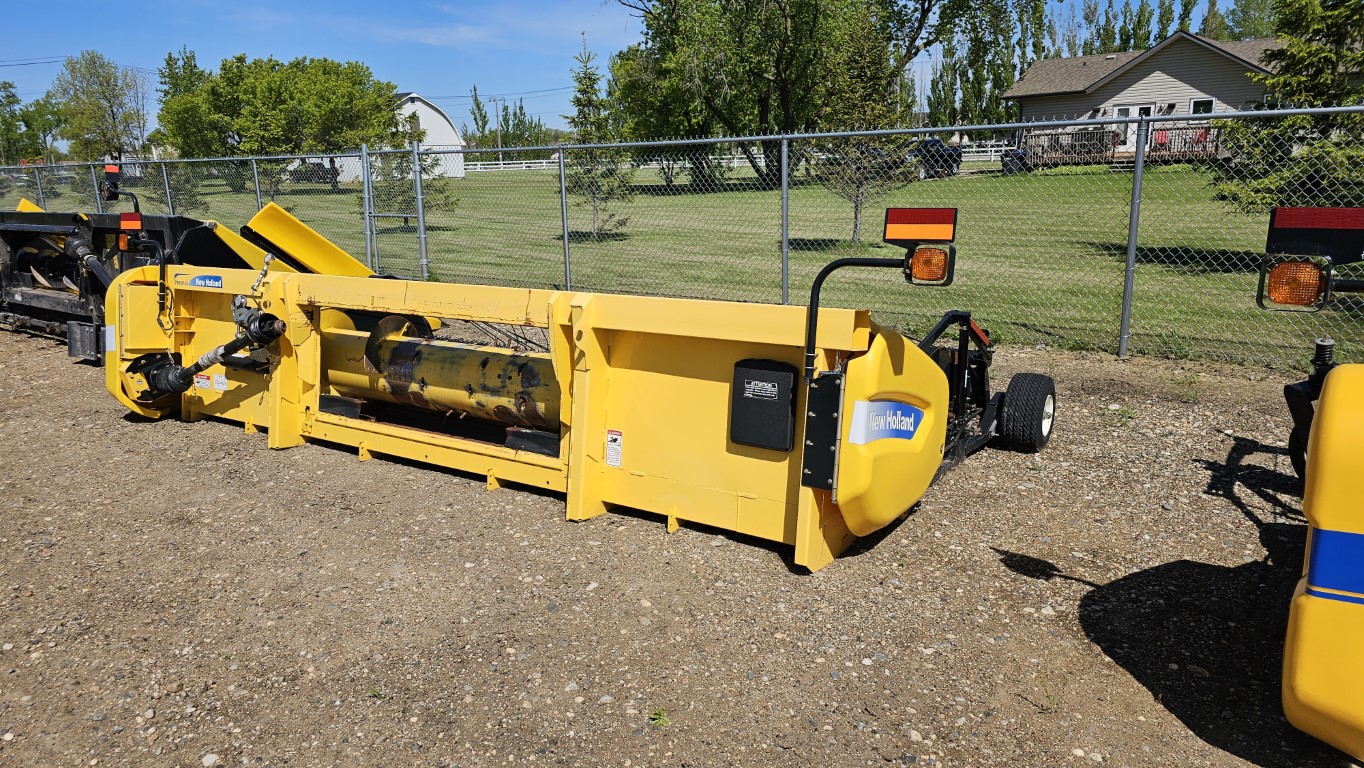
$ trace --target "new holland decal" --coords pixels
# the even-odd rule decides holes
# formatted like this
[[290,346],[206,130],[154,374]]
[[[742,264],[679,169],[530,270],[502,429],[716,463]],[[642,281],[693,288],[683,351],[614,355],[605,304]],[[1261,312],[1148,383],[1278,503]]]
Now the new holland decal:
[[912,439],[920,425],[924,414],[923,410],[907,403],[892,401],[855,401],[849,440],[853,444],[866,444],[876,440],[891,438]]
[[199,275],[187,279],[183,276],[177,276],[174,282],[178,285],[186,285],[190,287],[213,288],[221,289],[223,286],[223,280],[221,276],[215,275]]

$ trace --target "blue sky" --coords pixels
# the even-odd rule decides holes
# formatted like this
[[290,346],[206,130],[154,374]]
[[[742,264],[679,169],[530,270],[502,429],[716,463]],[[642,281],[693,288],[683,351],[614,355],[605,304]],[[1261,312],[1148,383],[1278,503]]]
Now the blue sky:
[[[187,46],[197,53],[201,65],[215,68],[220,60],[238,53],[285,60],[302,56],[363,61],[382,79],[395,83],[400,91],[415,91],[441,104],[457,125],[468,122],[469,88],[477,83],[481,97],[504,95],[511,101],[524,97],[526,109],[552,127],[564,127],[560,115],[570,111],[572,58],[581,50],[583,32],[603,71],[611,54],[640,39],[640,22],[613,0],[529,0],[512,4],[489,3],[344,0],[291,2],[254,0],[66,0],[57,6],[12,0],[1,14],[9,30],[35,30],[34,34],[9,34],[0,57],[0,80],[11,80],[24,101],[40,97],[60,68],[60,61],[44,63],[94,48],[121,65],[146,70],[155,88],[155,72],[168,52]],[[44,34],[35,31],[55,28],[63,32]],[[149,112],[156,112],[153,92]]]

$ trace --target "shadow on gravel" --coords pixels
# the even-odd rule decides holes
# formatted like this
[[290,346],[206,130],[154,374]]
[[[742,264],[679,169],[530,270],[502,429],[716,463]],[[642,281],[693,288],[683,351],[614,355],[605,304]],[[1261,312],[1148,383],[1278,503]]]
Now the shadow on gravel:
[[[1066,579],[1094,587],[1080,600],[1079,619],[1087,635],[1197,736],[1213,746],[1265,768],[1351,765],[1349,758],[1291,727],[1282,715],[1280,673],[1289,599],[1301,572],[1306,530],[1299,508],[1285,501],[1296,493],[1297,479],[1245,461],[1254,454],[1281,456],[1285,450],[1237,437],[1224,463],[1205,462],[1210,478],[1205,492],[1228,500],[1256,528],[1267,555],[1261,560],[1232,567],[1182,560],[1140,571],[1101,586],[1066,573],[1048,560],[997,549],[1002,565],[1017,574],[1040,580]],[[1252,499],[1271,508],[1271,522],[1266,522],[1251,506]]]
[[[1152,693],[1155,699],[1207,743],[1265,768],[1349,765],[1349,758],[1291,727],[1282,714],[1280,673],[1289,601],[1302,568],[1306,529],[1298,509],[1283,500],[1293,497],[1296,479],[1244,461],[1254,454],[1282,455],[1285,450],[1237,437],[1224,463],[1205,462],[1210,476],[1206,493],[1228,499],[1258,530],[1265,558],[1233,567],[1183,560],[1140,571],[1093,589],[1080,600],[1079,619],[1089,638]],[[1252,498],[1269,505],[1273,521],[1266,522],[1248,504]]]

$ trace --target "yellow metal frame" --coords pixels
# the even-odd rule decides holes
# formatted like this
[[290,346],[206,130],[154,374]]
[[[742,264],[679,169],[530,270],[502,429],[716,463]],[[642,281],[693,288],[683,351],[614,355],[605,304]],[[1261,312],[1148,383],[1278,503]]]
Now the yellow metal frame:
[[[816,341],[818,371],[846,366],[845,411],[858,401],[899,400],[924,409],[923,425],[914,439],[857,445],[860,469],[848,469],[842,496],[801,485],[801,449],[787,453],[731,443],[728,418],[735,362],[749,357],[781,361],[799,369],[803,354],[805,308],[271,272],[253,294],[256,272],[177,266],[170,268],[171,310],[157,322],[155,269],[124,272],[107,293],[106,387],[130,410],[153,418],[177,413],[188,421],[207,415],[243,423],[249,432],[266,426],[270,448],[288,448],[312,439],[353,446],[362,460],[381,453],[484,475],[491,490],[509,482],[566,493],[568,520],[587,520],[620,505],[665,515],[670,532],[683,519],[794,546],[796,563],[817,571],[852,541],[903,514],[923,493],[941,461],[947,406],[947,379],[934,362],[897,334],[874,327],[866,311],[822,308]],[[460,437],[322,412],[321,396],[334,394],[323,361],[327,332],[354,310],[478,321],[545,328],[559,393],[560,455],[552,457]],[[146,385],[129,372],[129,363],[143,354],[171,352],[187,363],[235,336],[231,300],[246,295],[255,307],[284,319],[288,330],[271,351],[269,372],[214,366],[186,394],[148,403],[134,399]],[[795,445],[804,443],[804,419],[797,417]],[[803,388],[798,387],[797,415],[804,412]],[[608,432],[619,441],[608,449]]]

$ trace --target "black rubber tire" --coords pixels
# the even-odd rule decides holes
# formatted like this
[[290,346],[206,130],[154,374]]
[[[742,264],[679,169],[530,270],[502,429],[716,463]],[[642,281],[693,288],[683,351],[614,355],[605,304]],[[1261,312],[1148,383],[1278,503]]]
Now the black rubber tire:
[[1020,373],[1012,377],[1005,392],[998,427],[999,436],[1007,447],[1026,453],[1038,453],[1048,442],[1054,429],[1055,398],[1055,385],[1051,377],[1034,373]]
[[1298,479],[1305,481],[1309,430],[1301,427],[1294,427],[1290,434],[1288,442],[1288,449],[1290,461]]

